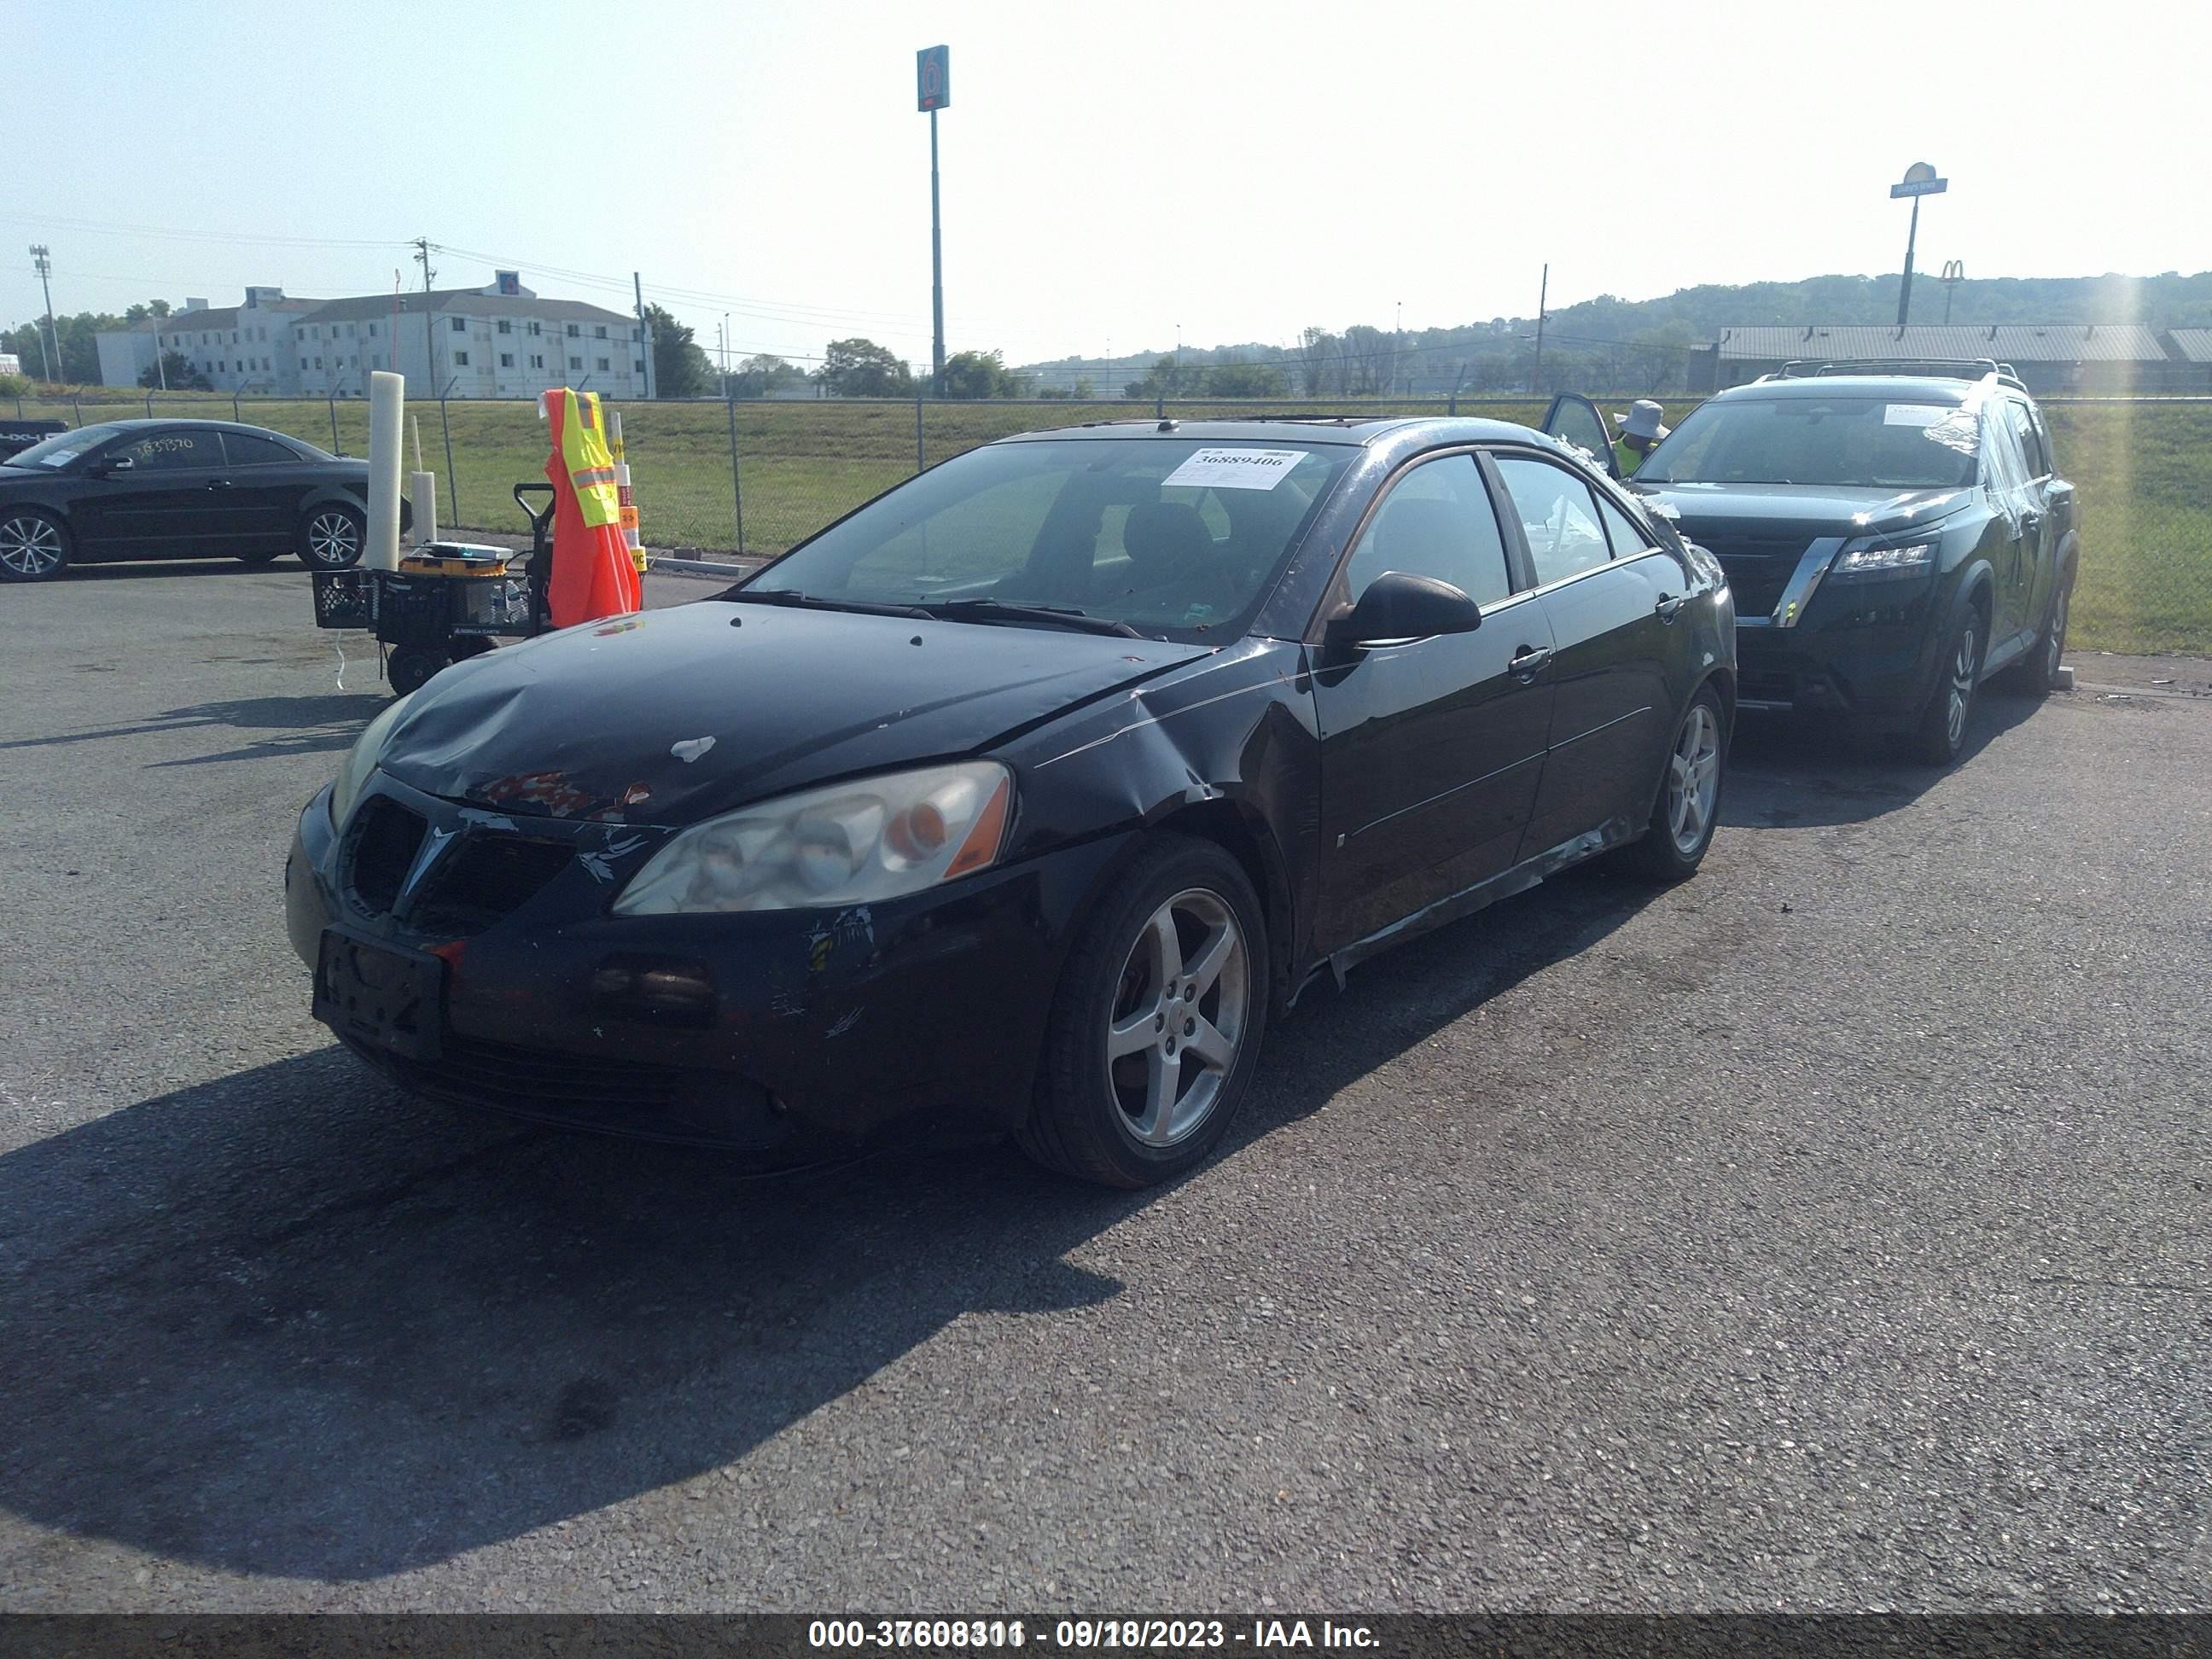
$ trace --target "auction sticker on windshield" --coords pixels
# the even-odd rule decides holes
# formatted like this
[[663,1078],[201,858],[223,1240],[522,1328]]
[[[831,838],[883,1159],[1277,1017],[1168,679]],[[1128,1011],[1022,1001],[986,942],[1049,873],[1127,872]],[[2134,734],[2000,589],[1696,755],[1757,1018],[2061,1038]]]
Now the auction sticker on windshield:
[[1184,486],[1267,490],[1273,489],[1305,457],[1304,452],[1250,448],[1207,447],[1197,450],[1162,481],[1163,487]]
[[1884,425],[1926,428],[1938,424],[1955,411],[1946,406],[1892,404],[1885,406]]

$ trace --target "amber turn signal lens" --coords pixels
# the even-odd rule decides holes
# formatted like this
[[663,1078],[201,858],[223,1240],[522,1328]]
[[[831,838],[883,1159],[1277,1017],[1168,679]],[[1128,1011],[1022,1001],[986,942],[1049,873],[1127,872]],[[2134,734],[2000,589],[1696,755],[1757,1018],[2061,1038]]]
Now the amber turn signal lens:
[[975,825],[944,873],[946,879],[991,865],[997,859],[1006,823],[1011,781],[1002,777],[978,817]]

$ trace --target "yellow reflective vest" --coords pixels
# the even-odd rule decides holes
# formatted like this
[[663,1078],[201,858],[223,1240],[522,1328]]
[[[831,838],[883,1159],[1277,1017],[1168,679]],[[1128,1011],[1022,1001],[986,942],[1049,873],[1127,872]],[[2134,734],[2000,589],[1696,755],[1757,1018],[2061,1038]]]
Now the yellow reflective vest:
[[590,526],[621,524],[621,512],[614,461],[606,441],[599,395],[562,388],[546,392],[548,399],[567,398],[560,426],[562,460],[574,488],[584,522]]

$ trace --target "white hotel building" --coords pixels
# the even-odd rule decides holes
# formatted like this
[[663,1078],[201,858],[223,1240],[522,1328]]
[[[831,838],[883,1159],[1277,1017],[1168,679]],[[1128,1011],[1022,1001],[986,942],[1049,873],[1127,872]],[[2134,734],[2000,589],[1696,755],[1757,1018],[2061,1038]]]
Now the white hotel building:
[[484,289],[422,291],[327,301],[289,298],[276,287],[249,287],[240,306],[216,309],[189,298],[182,310],[97,337],[103,385],[136,387],[160,353],[177,352],[219,391],[289,397],[366,397],[372,370],[403,372],[409,399],[435,398],[442,389],[456,398],[532,398],[549,388],[566,386],[619,399],[646,397],[647,351],[637,319],[588,303],[541,298],[521,286],[514,273],[504,273]]

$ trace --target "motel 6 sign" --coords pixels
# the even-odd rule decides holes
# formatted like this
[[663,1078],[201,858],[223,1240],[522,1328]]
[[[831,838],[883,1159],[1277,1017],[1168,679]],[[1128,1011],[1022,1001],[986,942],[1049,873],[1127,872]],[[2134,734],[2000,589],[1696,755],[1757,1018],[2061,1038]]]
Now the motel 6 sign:
[[949,46],[939,45],[917,52],[917,110],[922,112],[932,112],[949,106]]

